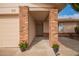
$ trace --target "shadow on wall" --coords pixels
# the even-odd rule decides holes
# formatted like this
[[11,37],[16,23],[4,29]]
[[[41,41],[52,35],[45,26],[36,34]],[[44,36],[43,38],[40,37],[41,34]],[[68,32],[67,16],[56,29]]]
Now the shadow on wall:
[[65,46],[77,52],[79,52],[79,41],[72,39],[71,39],[67,37],[59,37],[59,42]]

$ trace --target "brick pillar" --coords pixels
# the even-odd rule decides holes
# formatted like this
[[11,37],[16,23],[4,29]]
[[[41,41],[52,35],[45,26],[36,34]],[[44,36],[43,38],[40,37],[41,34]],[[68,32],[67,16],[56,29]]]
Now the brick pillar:
[[19,12],[20,14],[19,13],[20,23],[20,41],[23,40],[25,40],[28,44],[28,12],[29,10],[27,6],[20,6]]
[[49,38],[50,46],[52,46],[54,44],[58,43],[58,9],[51,9],[49,15]]

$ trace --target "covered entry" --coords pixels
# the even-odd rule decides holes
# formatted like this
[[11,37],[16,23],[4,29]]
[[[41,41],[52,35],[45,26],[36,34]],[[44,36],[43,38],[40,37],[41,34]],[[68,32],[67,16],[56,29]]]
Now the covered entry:
[[[0,24],[1,31],[0,29],[1,34],[0,41],[0,43],[1,41],[0,46],[4,46],[5,44],[5,47],[17,47],[19,43],[17,42],[21,42],[19,41],[24,40],[30,45],[32,41],[36,36],[37,33],[37,36],[48,36],[49,38],[50,45],[52,45],[53,41],[54,42],[53,40],[57,41],[58,37],[57,39],[58,35],[57,37],[57,26],[58,22],[57,19],[58,11],[62,9],[65,5],[66,4],[7,4],[9,5],[5,4],[0,4],[3,6],[0,6],[1,7],[0,11],[4,14],[1,16],[0,17],[1,20],[0,21],[1,26]],[[36,28],[34,24],[35,24],[36,21],[37,24],[37,18],[39,22],[43,21],[42,22],[40,26],[40,31],[41,31],[40,33],[38,29],[36,33],[36,29],[34,28]],[[48,25],[46,25],[47,27],[44,26],[44,24],[45,26],[44,22],[48,22],[46,24],[48,23]],[[34,12],[32,16],[30,13],[31,12],[29,11]],[[14,14],[19,14],[19,18],[18,15],[16,17]],[[9,15],[3,15],[6,13]],[[4,7],[10,7],[8,8],[7,9]],[[6,10],[7,11],[3,10],[4,9],[6,9]],[[14,15],[10,15],[10,13],[12,14]],[[39,25],[36,26],[39,27]],[[36,15],[35,17],[33,16]],[[9,14],[7,13],[9,12]],[[34,22],[32,22],[33,20]],[[11,8],[12,7],[14,8]],[[39,21],[40,20],[42,21]]]
[[[32,17],[35,25],[35,36],[38,37],[44,37],[46,33],[47,35],[49,32],[48,28],[49,29],[48,23],[49,25],[48,17],[49,15],[49,11],[40,11],[36,10],[38,11],[30,11],[30,17]],[[46,26],[46,24],[47,24],[47,25]]]
[[[22,26],[25,27],[27,31],[26,30],[26,34],[23,32],[24,34],[24,36],[26,36],[26,40],[29,44],[30,45],[37,35],[38,36],[42,36],[42,38],[45,34],[48,34],[49,40],[50,45],[52,46],[53,43],[57,43],[58,37],[58,20],[57,19],[58,9],[51,8],[41,9],[40,7],[40,11],[38,8],[33,8],[33,10],[29,10],[29,8],[24,6],[23,8],[21,5],[20,12],[22,14],[20,18],[21,23],[20,26],[21,24],[25,26]],[[48,23],[48,25],[47,29],[46,28],[45,30],[45,26],[47,26],[47,25],[43,23],[46,22]],[[25,22],[22,23],[22,21],[24,21],[25,19]],[[25,41],[25,37],[21,40],[23,40],[24,39]],[[27,26],[24,25],[25,23],[26,25]],[[47,33],[45,31],[47,30]],[[21,37],[23,36],[22,34]],[[29,18],[28,16],[29,14]],[[22,27],[20,28],[22,29]],[[25,29],[24,30],[25,32]]]

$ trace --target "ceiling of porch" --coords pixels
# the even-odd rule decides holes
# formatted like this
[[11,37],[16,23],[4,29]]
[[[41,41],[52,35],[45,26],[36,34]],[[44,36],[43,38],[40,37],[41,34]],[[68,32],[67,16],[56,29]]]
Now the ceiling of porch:
[[37,20],[42,21],[43,21],[47,19],[49,14],[49,11],[32,11],[31,10],[30,15],[34,20],[39,21]]

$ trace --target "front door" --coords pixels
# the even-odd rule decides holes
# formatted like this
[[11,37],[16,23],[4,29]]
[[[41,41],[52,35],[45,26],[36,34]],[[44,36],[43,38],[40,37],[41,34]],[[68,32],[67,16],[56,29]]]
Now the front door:
[[43,23],[41,22],[36,22],[36,36],[43,36]]

